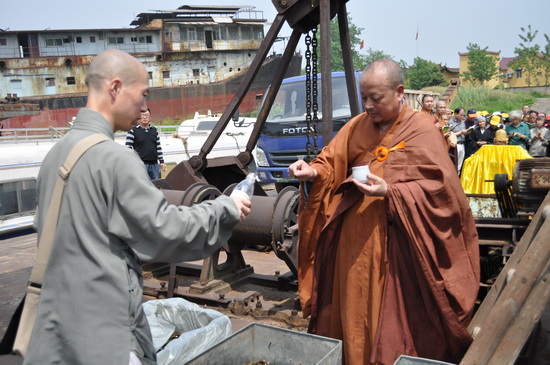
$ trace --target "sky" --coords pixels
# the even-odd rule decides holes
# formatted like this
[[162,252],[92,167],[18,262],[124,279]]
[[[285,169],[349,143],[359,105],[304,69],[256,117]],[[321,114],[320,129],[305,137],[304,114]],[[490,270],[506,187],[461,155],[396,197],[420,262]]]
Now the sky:
[[[521,28],[530,25],[539,32],[534,42],[544,47],[546,43],[543,33],[550,35],[550,0],[463,0],[443,2],[358,0],[349,0],[346,5],[352,23],[363,30],[361,34],[365,47],[359,52],[366,52],[369,48],[382,51],[398,61],[403,60],[410,65],[416,56],[450,67],[459,67],[459,52],[466,52],[469,43],[476,43],[482,48],[488,47],[488,51],[501,51],[501,57],[514,57],[514,47],[519,47]],[[0,14],[0,29],[19,30],[109,28],[120,28],[129,27],[135,16],[143,11],[176,9],[182,5],[251,5],[264,12],[264,18],[271,22],[277,14],[271,0],[196,0],[192,1],[178,0],[151,1],[139,0],[126,1],[114,0],[100,0],[81,2],[65,0],[28,0],[24,1],[10,1],[2,6]],[[285,24],[279,35],[288,37],[291,33],[291,28]],[[280,42],[274,49],[281,52],[283,46]],[[299,47],[303,51],[305,47],[302,40]]]

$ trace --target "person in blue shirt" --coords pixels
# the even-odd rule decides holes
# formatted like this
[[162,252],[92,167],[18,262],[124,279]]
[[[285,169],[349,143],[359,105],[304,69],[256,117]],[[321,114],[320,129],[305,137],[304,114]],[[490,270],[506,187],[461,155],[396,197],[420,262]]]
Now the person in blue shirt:
[[527,150],[527,144],[529,140],[530,132],[529,127],[522,121],[522,112],[518,110],[515,110],[509,113],[509,118],[511,123],[505,127],[507,136],[509,140],[509,145],[519,145]]

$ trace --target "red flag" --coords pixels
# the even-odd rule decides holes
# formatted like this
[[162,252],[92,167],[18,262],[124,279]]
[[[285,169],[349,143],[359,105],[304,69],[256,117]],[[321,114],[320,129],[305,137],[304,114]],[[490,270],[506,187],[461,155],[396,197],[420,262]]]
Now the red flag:
[[363,49],[364,47],[364,40],[362,40],[360,45],[360,49]]

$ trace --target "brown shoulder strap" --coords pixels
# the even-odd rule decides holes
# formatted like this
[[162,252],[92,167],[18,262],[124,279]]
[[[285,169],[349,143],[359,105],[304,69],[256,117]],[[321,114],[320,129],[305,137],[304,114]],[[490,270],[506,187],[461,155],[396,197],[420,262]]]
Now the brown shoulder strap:
[[29,284],[30,286],[41,287],[43,282],[45,271],[53,245],[63,195],[65,187],[68,182],[68,178],[71,171],[74,166],[79,159],[88,149],[97,144],[111,139],[105,135],[97,133],[89,136],[78,142],[69,154],[66,160],[59,168],[59,173],[47,213],[38,248],[37,258],[31,274]]

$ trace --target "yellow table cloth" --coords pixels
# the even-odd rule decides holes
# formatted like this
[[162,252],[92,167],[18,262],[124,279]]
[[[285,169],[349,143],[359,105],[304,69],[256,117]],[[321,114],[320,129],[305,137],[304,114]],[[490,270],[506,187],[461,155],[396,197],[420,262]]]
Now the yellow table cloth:
[[[462,173],[460,179],[462,186],[466,194],[495,194],[493,181],[495,174],[507,174],[510,180],[513,176],[513,170],[517,160],[521,159],[532,158],[525,149],[518,145],[483,145],[477,152],[465,160],[462,169]],[[491,182],[486,182],[486,180],[491,180]]]

